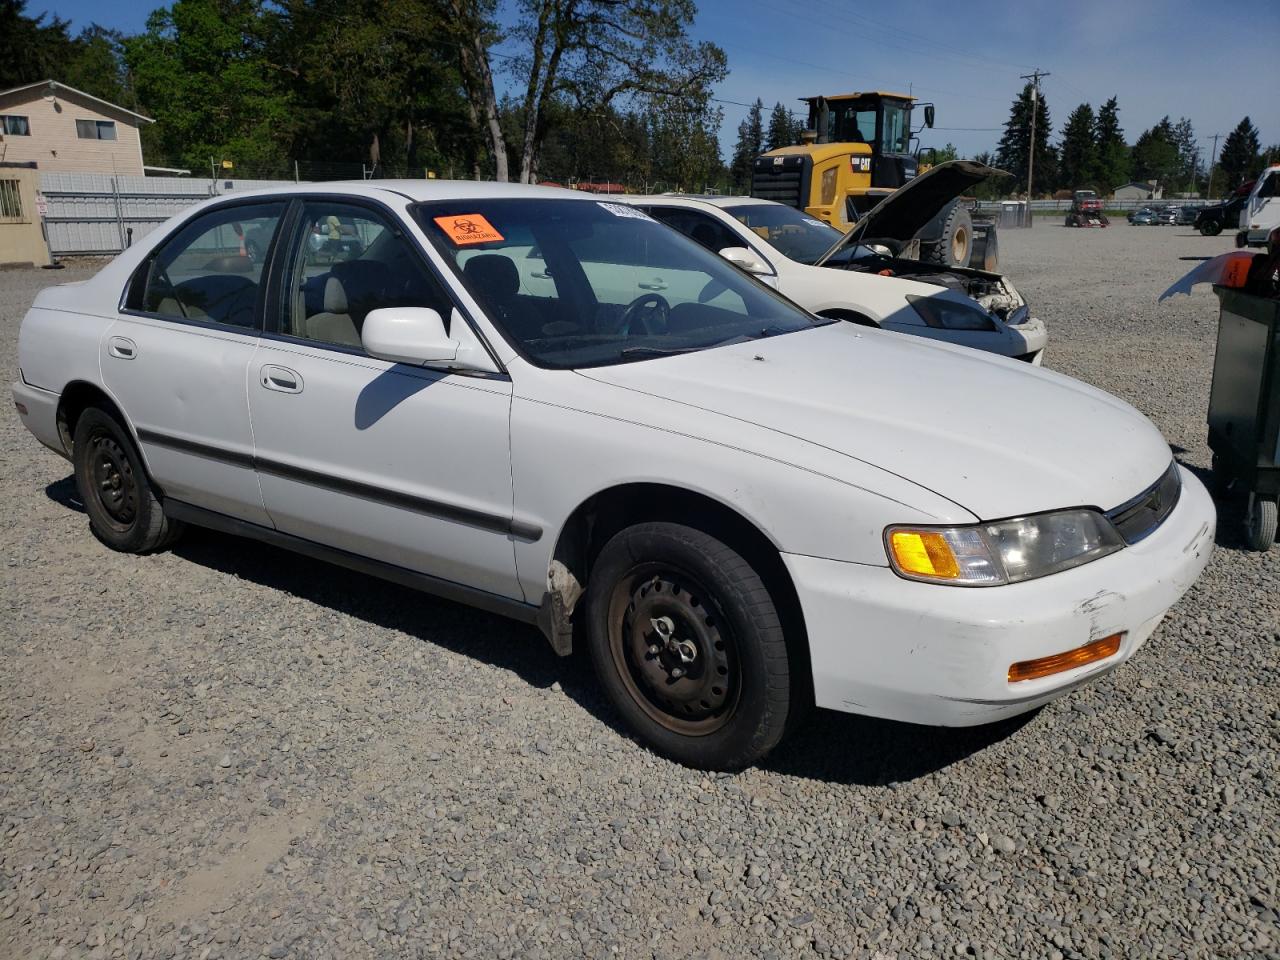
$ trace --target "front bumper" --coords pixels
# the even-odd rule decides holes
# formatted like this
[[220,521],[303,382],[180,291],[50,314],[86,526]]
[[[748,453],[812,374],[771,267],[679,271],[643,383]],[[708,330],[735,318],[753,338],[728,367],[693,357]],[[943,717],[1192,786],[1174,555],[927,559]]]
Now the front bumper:
[[[929,725],[968,727],[1027,712],[1117,667],[1140,649],[1167,611],[1196,580],[1211,556],[1217,515],[1203,484],[1181,467],[1183,487],[1178,506],[1153,534],[1113,555],[1064,572],[1021,583],[987,588],[961,588],[904,580],[889,569],[784,553],[783,557],[800,597],[809,637],[816,701],[822,707]],[[1010,664],[1062,653],[1124,630],[1119,652],[1107,659],[1047,677],[1011,683],[1007,678]]]
[[11,391],[15,406],[24,425],[40,442],[63,457],[69,457],[69,453],[64,447],[57,423],[57,410],[60,397],[55,393],[32,386],[19,379],[11,384]]

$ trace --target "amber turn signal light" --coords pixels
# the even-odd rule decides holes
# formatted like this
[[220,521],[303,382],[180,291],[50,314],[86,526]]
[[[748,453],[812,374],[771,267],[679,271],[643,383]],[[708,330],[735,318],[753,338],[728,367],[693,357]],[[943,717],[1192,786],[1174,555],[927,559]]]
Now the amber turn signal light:
[[895,530],[890,535],[890,547],[899,569],[906,574],[944,579],[954,579],[960,575],[960,570],[953,551],[941,533],[925,530]]
[[1013,682],[1040,678],[1069,670],[1113,656],[1118,652],[1125,633],[1120,632],[1069,651],[1036,659],[1014,663],[1008,669],[1008,681]]

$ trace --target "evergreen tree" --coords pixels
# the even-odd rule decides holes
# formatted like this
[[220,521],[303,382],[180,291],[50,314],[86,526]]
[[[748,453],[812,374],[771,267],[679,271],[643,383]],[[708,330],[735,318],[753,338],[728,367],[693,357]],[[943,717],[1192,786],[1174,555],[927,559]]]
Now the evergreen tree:
[[796,144],[799,138],[800,126],[792,117],[790,113],[779,101],[773,109],[770,116],[767,135],[767,149],[771,150]]
[[1060,183],[1062,187],[1073,190],[1090,187],[1096,178],[1098,165],[1098,151],[1095,135],[1096,118],[1089,103],[1082,103],[1072,111],[1063,129],[1060,162]]
[[997,148],[998,166],[1011,173],[1025,185],[1028,168],[1028,162],[1034,149],[1034,180],[1032,187],[1032,194],[1042,194],[1052,190],[1056,177],[1056,151],[1049,147],[1048,140],[1052,130],[1047,104],[1042,94],[1036,98],[1035,144],[1031,144],[1032,86],[1029,82],[1013,102],[1003,135]]
[[1172,141],[1178,153],[1178,172],[1177,187],[1194,193],[1201,171],[1201,166],[1199,162],[1199,153],[1192,123],[1189,118],[1183,117],[1173,126]]
[[1153,182],[1169,188],[1177,179],[1180,168],[1179,150],[1174,141],[1174,130],[1169,117],[1165,116],[1155,125],[1141,134],[1135,143],[1132,152],[1133,174],[1135,180]]
[[1222,171],[1226,178],[1225,187],[1230,190],[1256,175],[1260,169],[1259,154],[1260,143],[1257,129],[1252,124],[1250,118],[1246,116],[1226,138],[1223,144],[1219,162]]
[[1130,151],[1119,123],[1117,98],[1113,95],[1098,111],[1094,137],[1097,151],[1096,180],[1101,191],[1108,192],[1129,181],[1131,173]]
[[758,98],[743,121],[739,124],[737,141],[734,150],[730,170],[730,174],[735,190],[748,191],[750,186],[751,174],[755,159],[763,150],[764,137],[762,100]]

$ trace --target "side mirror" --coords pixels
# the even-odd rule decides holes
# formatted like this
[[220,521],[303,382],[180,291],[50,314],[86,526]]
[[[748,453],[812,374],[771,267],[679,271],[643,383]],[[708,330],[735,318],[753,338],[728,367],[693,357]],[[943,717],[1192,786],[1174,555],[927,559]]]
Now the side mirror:
[[743,270],[754,275],[772,275],[773,272],[769,265],[747,247],[727,247],[719,250],[719,255],[726,260]]
[[933,129],[935,117],[935,108],[933,104],[926,104],[924,107],[924,112],[925,126]]
[[448,336],[442,316],[432,308],[408,307],[394,307],[371,310],[366,316],[361,332],[362,345],[370,355],[380,359],[415,365],[452,361],[457,358],[459,343]]

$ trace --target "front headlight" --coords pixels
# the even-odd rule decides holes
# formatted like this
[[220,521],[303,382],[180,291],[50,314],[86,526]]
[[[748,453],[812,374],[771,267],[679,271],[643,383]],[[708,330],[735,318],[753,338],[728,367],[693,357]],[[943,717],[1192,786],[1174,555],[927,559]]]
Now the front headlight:
[[1076,567],[1121,549],[1125,544],[1110,521],[1099,512],[1082,508],[988,523],[953,527],[924,527],[892,526],[885,530],[886,548],[891,565],[898,574],[909,579],[963,586],[992,586],[1029,580]]
[[997,329],[989,315],[977,305],[935,296],[924,297],[912,295],[907,295],[906,299],[918,315],[931,327],[958,330],[982,331],[991,332]]

